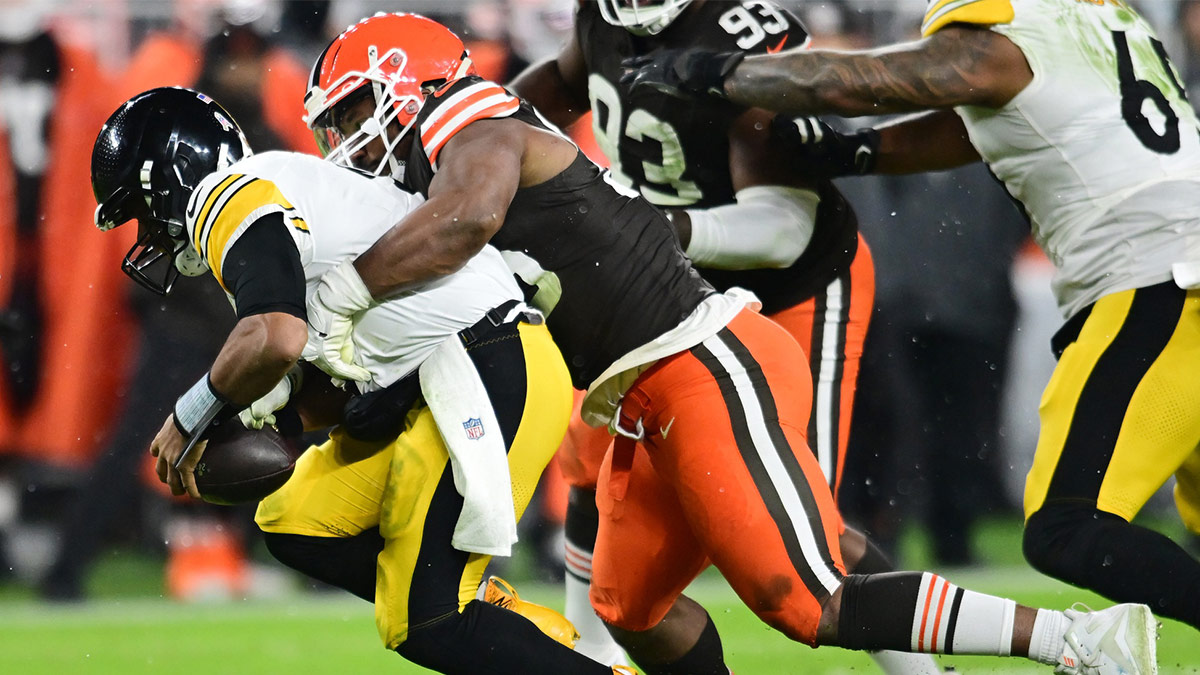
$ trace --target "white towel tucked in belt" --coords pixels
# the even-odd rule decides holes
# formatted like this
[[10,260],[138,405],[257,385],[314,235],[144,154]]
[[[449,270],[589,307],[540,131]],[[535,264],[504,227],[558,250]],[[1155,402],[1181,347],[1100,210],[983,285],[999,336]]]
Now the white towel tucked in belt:
[[1200,262],[1179,262],[1172,265],[1172,275],[1178,287],[1185,290],[1200,288]]
[[465,499],[451,542],[456,550],[498,556],[509,556],[518,536],[507,455],[502,434],[488,395],[476,368],[456,334],[445,340],[420,367],[419,373],[422,392],[449,452],[456,489]]

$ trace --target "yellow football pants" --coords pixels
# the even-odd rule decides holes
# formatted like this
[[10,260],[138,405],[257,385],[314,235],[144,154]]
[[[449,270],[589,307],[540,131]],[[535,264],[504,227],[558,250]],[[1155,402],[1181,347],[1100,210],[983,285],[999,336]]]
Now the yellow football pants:
[[1050,501],[1092,504],[1098,509],[1130,520],[1173,473],[1178,477],[1175,497],[1182,519],[1193,532],[1200,532],[1200,290],[1184,291],[1169,283],[1111,294],[1098,300],[1083,318],[1077,337],[1065,348],[1042,397],[1040,407],[1041,431],[1033,465],[1027,477],[1024,503],[1026,519]]
[[[328,441],[305,451],[288,483],[260,503],[255,520],[265,532],[327,537],[350,537],[377,526],[385,544],[377,559],[375,606],[378,630],[387,648],[394,649],[407,638],[411,604],[427,608],[431,602],[448,599],[460,612],[475,596],[490,556],[452,550],[449,542],[462,502],[454,487],[447,451],[429,409],[422,404],[409,412],[405,431],[391,443],[363,443],[335,430]],[[520,323],[507,344],[487,341],[499,370],[490,377],[480,371],[499,418],[504,408],[521,411],[508,455],[514,503],[519,519],[529,502],[541,473],[565,434],[571,408],[571,386],[566,367],[545,326]],[[498,396],[524,396],[524,407],[498,405]]]

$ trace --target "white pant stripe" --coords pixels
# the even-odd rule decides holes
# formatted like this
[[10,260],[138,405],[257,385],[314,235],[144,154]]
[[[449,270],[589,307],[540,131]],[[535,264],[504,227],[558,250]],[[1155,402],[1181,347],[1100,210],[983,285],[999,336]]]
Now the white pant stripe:
[[824,588],[831,594],[841,585],[841,580],[831,572],[814,537],[813,528],[809,526],[809,515],[805,510],[796,486],[792,482],[779,454],[780,449],[774,444],[751,380],[734,355],[718,337],[714,335],[702,343],[717,359],[730,377],[745,413],[746,421],[755,450],[765,468],[791,522],[805,561]]
[[839,417],[835,412],[840,412],[840,394],[838,368],[844,347],[841,339],[846,298],[843,278],[838,277],[826,288],[826,305],[823,319],[820,363],[815,384],[816,446],[815,451],[822,470],[831,487],[835,478],[837,455],[837,430],[835,426]]

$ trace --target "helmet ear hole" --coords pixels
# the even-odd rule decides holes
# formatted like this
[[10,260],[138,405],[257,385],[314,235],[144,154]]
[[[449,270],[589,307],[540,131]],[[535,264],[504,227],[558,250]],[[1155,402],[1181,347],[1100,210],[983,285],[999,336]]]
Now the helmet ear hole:
[[421,93],[426,96],[430,95],[443,86],[448,81],[444,78],[441,79],[429,80],[422,83],[420,87]]

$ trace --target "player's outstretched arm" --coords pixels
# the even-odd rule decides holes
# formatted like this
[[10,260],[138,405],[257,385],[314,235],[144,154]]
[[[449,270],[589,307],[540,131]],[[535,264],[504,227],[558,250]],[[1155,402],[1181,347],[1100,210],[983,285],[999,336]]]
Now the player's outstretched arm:
[[382,299],[407,286],[454,273],[483,248],[501,226],[520,182],[525,149],[523,123],[513,120],[483,120],[472,123],[454,135],[441,150],[439,168],[430,185],[427,201],[400,221],[355,261],[354,266],[373,298]]
[[578,42],[576,33],[572,32],[570,37],[558,55],[529,66],[512,81],[508,88],[531,104],[549,121],[562,129],[566,129],[590,109],[587,87],[587,71],[582,51]]
[[981,160],[980,156],[971,141],[961,117],[952,110],[947,109],[911,116],[881,125],[874,128],[879,134],[879,145],[874,169],[874,173],[895,174],[905,174],[950,169]]
[[1000,108],[1032,81],[1032,72],[1020,49],[1008,39],[985,28],[955,25],[922,40],[863,51],[801,50],[742,58],[736,54],[714,54],[688,50],[667,50],[628,62],[633,69],[627,76],[635,85],[685,92],[717,94],[741,105],[759,107],[794,115],[835,114],[849,117],[901,113],[966,105]]
[[801,256],[812,237],[819,198],[814,189],[815,182],[805,177],[800,167],[772,137],[770,129],[772,114],[762,109],[753,108],[746,111],[731,124],[729,132],[729,168],[735,195],[735,202],[706,208],[693,208],[672,212],[672,220],[687,255],[698,265],[715,269],[743,269],[782,268],[793,264]]
[[961,118],[952,110],[939,110],[906,117],[872,128],[861,129],[851,133],[841,132],[820,118],[778,115],[771,122],[771,134],[776,146],[790,154],[793,162],[811,175],[827,178],[875,173],[904,174],[949,169],[978,161],[980,156],[971,142]]

